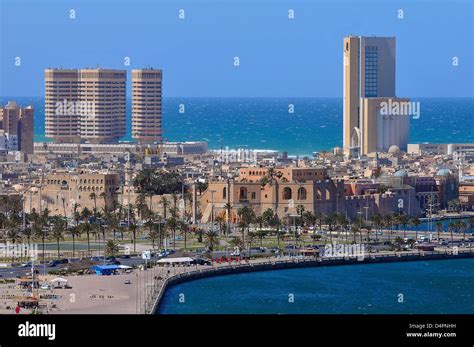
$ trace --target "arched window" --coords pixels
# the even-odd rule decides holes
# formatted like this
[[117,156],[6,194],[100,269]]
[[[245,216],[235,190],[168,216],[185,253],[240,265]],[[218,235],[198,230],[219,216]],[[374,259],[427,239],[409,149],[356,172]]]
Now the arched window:
[[287,200],[292,199],[292,192],[291,188],[287,187],[286,186],[283,190],[283,200]]
[[319,187],[317,188],[316,199],[319,200],[321,199],[321,190]]
[[297,199],[300,200],[306,200],[307,196],[307,192],[305,188],[304,187],[300,187],[298,190],[297,195]]
[[240,190],[239,199],[244,200],[248,199],[247,198],[247,188],[243,187],[241,187]]
[[331,194],[329,188],[327,188],[326,191],[326,195],[325,199],[328,200],[332,199],[331,198]]

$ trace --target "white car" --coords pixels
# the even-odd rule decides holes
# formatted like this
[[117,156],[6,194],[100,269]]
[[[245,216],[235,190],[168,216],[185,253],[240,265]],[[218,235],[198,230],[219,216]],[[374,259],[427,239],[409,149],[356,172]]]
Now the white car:
[[49,284],[45,283],[46,284],[42,284],[40,288],[44,290],[50,290],[51,288]]

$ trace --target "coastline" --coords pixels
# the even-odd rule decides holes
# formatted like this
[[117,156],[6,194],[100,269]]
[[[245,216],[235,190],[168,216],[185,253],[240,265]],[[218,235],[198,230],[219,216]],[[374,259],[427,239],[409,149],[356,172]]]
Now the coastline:
[[165,278],[160,287],[153,302],[152,307],[145,312],[148,314],[159,314],[160,307],[165,293],[167,289],[182,283],[211,277],[263,271],[271,271],[309,267],[332,266],[357,265],[384,263],[441,260],[463,259],[474,258],[474,252],[470,251],[460,251],[456,254],[443,252],[426,252],[412,253],[404,252],[381,254],[375,254],[360,260],[355,257],[346,258],[342,257],[326,258],[316,258],[312,257],[296,258],[283,258],[282,260],[249,262],[244,264],[226,265],[218,265],[210,268],[188,271]]

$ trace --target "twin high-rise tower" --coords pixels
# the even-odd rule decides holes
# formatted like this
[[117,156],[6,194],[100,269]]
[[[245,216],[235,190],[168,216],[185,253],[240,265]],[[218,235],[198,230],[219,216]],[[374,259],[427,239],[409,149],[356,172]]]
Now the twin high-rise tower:
[[[126,134],[126,84],[127,74],[125,70],[98,69],[45,69],[45,104],[46,136],[57,142],[69,142],[78,143],[82,141],[93,143],[106,143],[115,142]],[[140,142],[149,143],[162,141],[161,127],[162,71],[153,69],[132,70],[132,136]]]
[[395,96],[395,72],[396,50],[394,37],[375,37],[349,36],[344,39],[344,68],[343,111],[344,115],[343,130],[344,153],[349,156],[363,155],[378,151],[387,151],[393,144],[403,149],[407,147],[409,131],[409,119],[408,115],[391,114],[391,106],[399,103],[406,104],[408,99],[400,99]]

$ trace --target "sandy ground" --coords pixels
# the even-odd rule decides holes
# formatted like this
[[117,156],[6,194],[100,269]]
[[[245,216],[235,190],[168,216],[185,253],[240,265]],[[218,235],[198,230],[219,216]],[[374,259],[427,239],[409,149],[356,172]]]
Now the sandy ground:
[[[136,270],[132,273],[109,276],[85,275],[79,276],[65,276],[72,288],[70,289],[35,290],[35,295],[40,294],[40,304],[46,304],[41,313],[58,314],[67,313],[82,314],[115,314],[119,313],[128,314],[143,313],[143,308],[145,301],[145,297],[150,296],[153,289],[153,284],[158,285],[162,276],[166,276],[167,270],[160,268],[154,268],[146,271]],[[16,301],[14,297],[28,295],[15,284],[2,284],[0,286],[0,314],[15,314]],[[40,283],[48,282],[56,276],[40,276]],[[22,309],[19,313],[31,313],[30,309]],[[57,298],[50,297],[45,299],[46,294]],[[130,280],[130,284],[125,283]],[[10,309],[5,308],[10,305]]]

